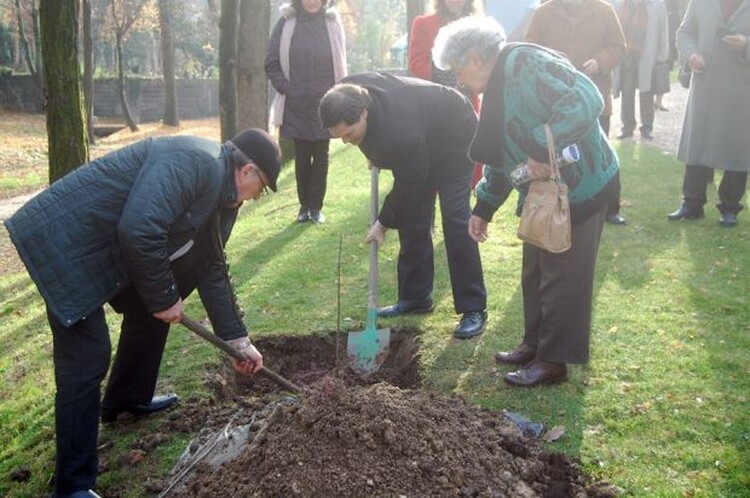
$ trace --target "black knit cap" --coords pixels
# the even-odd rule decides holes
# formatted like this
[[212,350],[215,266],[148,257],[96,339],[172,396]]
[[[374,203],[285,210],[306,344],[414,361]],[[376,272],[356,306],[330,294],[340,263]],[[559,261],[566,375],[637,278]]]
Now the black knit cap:
[[275,192],[277,191],[277,180],[281,167],[281,152],[275,140],[266,132],[257,128],[249,128],[239,133],[230,140],[243,154],[259,167],[266,177],[268,181],[268,187]]

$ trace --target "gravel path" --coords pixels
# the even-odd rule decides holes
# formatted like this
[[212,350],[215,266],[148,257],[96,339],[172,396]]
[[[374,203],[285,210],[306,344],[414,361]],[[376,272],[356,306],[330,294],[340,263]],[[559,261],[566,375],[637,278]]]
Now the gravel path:
[[[688,90],[679,85],[673,83],[671,91],[663,96],[662,104],[667,108],[668,112],[656,111],[654,122],[653,140],[642,140],[636,130],[634,137],[626,140],[660,148],[664,151],[676,155],[679,141],[688,94]],[[621,99],[613,99],[613,114],[611,120],[610,136],[615,137],[619,134],[621,129],[620,109]],[[636,108],[636,119],[638,122],[638,112]],[[616,137],[611,139],[617,141]]]

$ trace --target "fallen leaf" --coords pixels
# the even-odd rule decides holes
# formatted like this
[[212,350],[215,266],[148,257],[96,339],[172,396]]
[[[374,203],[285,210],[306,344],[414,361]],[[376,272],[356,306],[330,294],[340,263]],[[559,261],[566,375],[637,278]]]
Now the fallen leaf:
[[566,428],[562,425],[558,425],[549,430],[544,436],[544,440],[548,442],[554,442],[561,438],[565,434]]

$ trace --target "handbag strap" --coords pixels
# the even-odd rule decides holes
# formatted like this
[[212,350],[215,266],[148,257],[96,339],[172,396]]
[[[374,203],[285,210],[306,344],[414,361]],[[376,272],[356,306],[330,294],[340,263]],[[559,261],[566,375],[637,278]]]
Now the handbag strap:
[[547,144],[549,159],[549,163],[552,169],[550,177],[550,181],[554,182],[559,183],[561,178],[560,174],[560,170],[557,158],[555,147],[554,138],[549,124],[545,123],[544,127],[545,131]]

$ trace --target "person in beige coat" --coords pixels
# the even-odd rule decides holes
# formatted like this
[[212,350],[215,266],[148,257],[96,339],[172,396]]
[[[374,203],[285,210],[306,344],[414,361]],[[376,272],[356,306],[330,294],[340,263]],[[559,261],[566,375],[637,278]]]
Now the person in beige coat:
[[621,95],[621,117],[622,125],[621,134],[616,138],[623,139],[632,137],[636,127],[635,110],[635,93],[638,89],[639,101],[639,115],[641,123],[639,130],[642,138],[653,139],[654,105],[654,95],[652,89],[653,71],[656,64],[667,61],[669,54],[669,40],[667,10],[663,0],[616,0],[615,6],[626,40],[626,53],[619,67],[615,72],[614,87],[614,96]]
[[677,46],[681,64],[688,64],[692,72],[690,90],[677,157],[686,164],[683,186],[683,202],[679,209],[667,216],[673,221],[703,217],[707,185],[713,178],[713,168],[724,171],[718,190],[719,202],[717,207],[721,214],[719,221],[721,226],[732,227],[737,224],[737,214],[744,208],[740,202],[746,191],[747,175],[750,167],[750,57],[750,0],[692,0],[677,33]]
[[[620,23],[612,6],[604,0],[548,0],[535,11],[531,19],[526,35],[526,41],[554,49],[566,55],[576,68],[588,76],[595,84],[604,98],[604,109],[599,118],[599,123],[605,134],[609,135],[612,106],[612,71],[621,61],[625,51],[625,40]],[[627,222],[620,212],[620,198],[618,194],[608,207],[606,221],[621,226]]]

